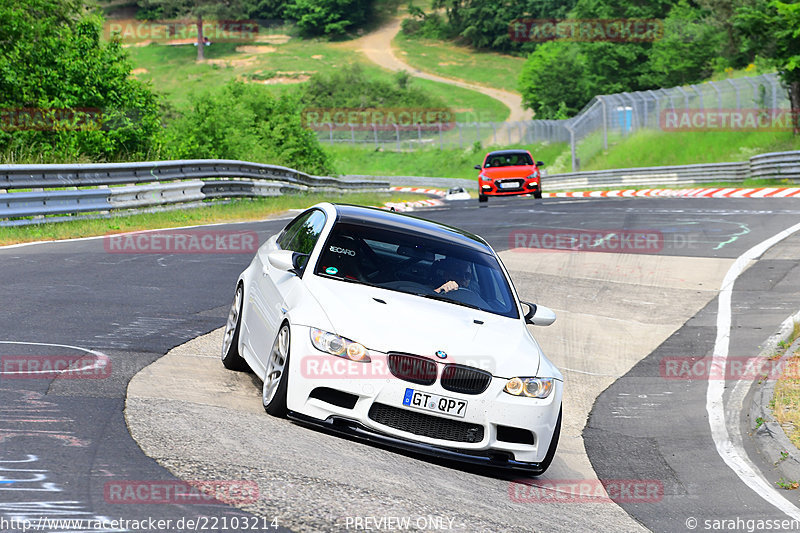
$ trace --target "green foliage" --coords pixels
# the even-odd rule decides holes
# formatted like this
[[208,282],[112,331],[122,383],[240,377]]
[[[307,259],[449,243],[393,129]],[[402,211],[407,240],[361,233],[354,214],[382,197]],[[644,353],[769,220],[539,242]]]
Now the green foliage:
[[310,36],[326,36],[339,37],[344,35],[349,31],[365,24],[372,16],[373,0],[293,0],[285,9],[285,15],[294,20],[303,35]]
[[549,42],[541,45],[530,55],[520,74],[519,83],[524,105],[534,110],[537,118],[547,119],[562,118],[576,114],[593,96],[587,79],[584,74],[587,68],[585,57],[577,43]]
[[62,158],[104,160],[131,157],[157,149],[160,126],[158,102],[150,89],[130,76],[132,68],[119,42],[101,43],[102,18],[90,13],[81,0],[31,0],[23,5],[7,2],[0,4],[0,90],[0,107],[6,111],[6,121],[14,121],[23,114],[35,117],[30,125],[19,127],[0,127],[0,152],[37,151],[45,158]]
[[409,76],[397,75],[394,83],[369,76],[359,65],[355,64],[328,75],[318,74],[313,75],[303,90],[303,102],[307,108],[336,108],[359,109],[409,107],[443,109],[449,108],[445,102],[412,85]]
[[664,37],[654,42],[649,53],[648,71],[642,77],[642,84],[646,86],[669,87],[696,83],[709,77],[713,72],[713,64],[719,53],[724,37],[723,32],[702,21],[705,14],[700,10],[689,5],[686,0],[681,0],[670,11],[664,22]]
[[166,135],[174,158],[210,158],[235,159],[285,165],[312,174],[330,174],[332,170],[330,159],[321,149],[316,133],[302,127],[299,99],[295,96],[287,95],[275,98],[261,87],[232,82],[220,89],[193,97],[191,110],[170,124]]
[[[524,0],[517,2],[499,2],[495,0],[434,0],[433,9],[444,9],[448,21],[442,24],[432,15],[417,18],[422,23],[418,34],[423,37],[433,38],[440,37],[455,37],[476,49],[490,49],[507,53],[532,51],[535,47],[536,43],[517,42],[512,40],[509,33],[509,27],[515,19],[527,18],[542,19],[566,18],[577,0]],[[414,27],[410,26],[407,34],[414,34]]]
[[[738,29],[753,39],[754,47],[771,60],[777,69],[783,82],[789,89],[789,96],[793,109],[800,109],[800,3],[788,3],[772,0],[767,4],[759,3],[755,5],[742,7],[737,10],[736,23]],[[796,127],[795,134],[800,129]]]

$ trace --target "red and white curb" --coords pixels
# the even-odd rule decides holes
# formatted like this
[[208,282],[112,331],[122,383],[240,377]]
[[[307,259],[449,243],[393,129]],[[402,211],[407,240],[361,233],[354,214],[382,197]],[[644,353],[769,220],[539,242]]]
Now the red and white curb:
[[[381,207],[384,209],[399,211],[412,211],[416,208],[421,207],[427,207],[443,205],[443,201],[439,199],[427,199],[423,200],[395,203],[396,202],[387,202]],[[390,187],[391,192],[399,192],[423,194],[432,195],[440,197],[444,197],[447,193],[444,191],[436,189],[413,187]]]
[[543,193],[544,198],[584,198],[607,197],[665,197],[700,198],[780,198],[800,196],[800,188],[692,188],[690,189],[635,189],[600,191],[590,191],[547,193]]

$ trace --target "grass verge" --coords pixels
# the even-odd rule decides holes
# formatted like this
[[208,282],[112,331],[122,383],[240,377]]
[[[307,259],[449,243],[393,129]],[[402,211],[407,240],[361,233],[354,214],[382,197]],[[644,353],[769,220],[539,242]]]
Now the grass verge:
[[[496,148],[434,149],[423,149],[409,152],[386,150],[377,151],[371,146],[335,145],[325,144],[324,149],[334,157],[338,171],[343,174],[354,174],[378,176],[420,176],[473,179],[477,177],[477,172],[473,167],[481,162],[487,152]],[[534,158],[549,164],[568,148],[564,143],[554,144],[511,146],[503,148],[524,148],[530,150]]]
[[406,36],[401,31],[392,43],[399,51],[399,57],[409,64],[421,70],[448,78],[457,79],[493,88],[502,89],[512,92],[518,92],[518,77],[526,60],[522,57],[517,57],[491,52],[478,52],[464,46],[460,46],[447,42]]
[[381,205],[387,202],[398,202],[420,200],[423,196],[406,193],[369,193],[333,194],[311,193],[310,194],[248,199],[236,199],[226,203],[210,202],[206,206],[148,213],[141,213],[104,218],[45,223],[25,226],[0,228],[0,245],[5,245],[44,240],[58,240],[102,235],[149,229],[156,229],[225,222],[256,221],[271,217],[290,209],[302,209],[320,202],[326,201],[359,205]]
[[791,132],[677,132],[671,133],[652,130],[644,130],[621,140],[607,151],[600,153],[581,166],[581,170],[596,170],[658,166],[744,161],[756,154],[772,152],[788,151],[800,149],[800,138],[795,138]]
[[[772,403],[773,414],[776,420],[780,423],[787,435],[794,445],[800,448],[800,356],[792,355],[786,362],[783,372],[776,382]],[[793,334],[789,342],[783,345],[790,344],[800,335],[800,324],[795,322]]]

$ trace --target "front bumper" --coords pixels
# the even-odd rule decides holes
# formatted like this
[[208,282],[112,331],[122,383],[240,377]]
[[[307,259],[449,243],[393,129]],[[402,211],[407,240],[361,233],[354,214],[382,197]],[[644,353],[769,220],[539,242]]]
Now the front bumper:
[[[563,385],[559,380],[550,396],[545,399],[516,397],[503,392],[507,379],[494,377],[485,391],[479,394],[463,394],[444,389],[439,379],[432,385],[418,385],[395,377],[389,372],[384,354],[371,351],[372,363],[353,363],[318,351],[311,344],[307,328],[295,326],[292,337],[287,405],[294,418],[306,422],[325,425],[368,440],[380,440],[387,443],[433,455],[497,466],[505,465],[534,472],[547,453],[556,426],[561,404]],[[455,441],[430,436],[431,432],[396,424],[392,426],[377,422],[382,419],[374,414],[373,406],[392,409],[403,414],[414,413],[437,427],[439,423],[468,425],[482,428],[480,438]],[[403,406],[403,399],[407,388],[468,402],[464,418],[458,418]],[[362,373],[327,371],[320,374],[321,363],[331,369],[335,365]],[[530,440],[509,438],[515,431],[530,434]],[[336,394],[345,395],[349,401],[336,401]],[[307,362],[315,363],[314,370]]]
[[543,470],[540,463],[532,463],[517,461],[505,453],[489,451],[485,453],[477,452],[473,453],[445,448],[408,440],[380,433],[365,426],[357,421],[333,415],[324,420],[317,419],[290,410],[287,416],[291,419],[304,424],[325,428],[330,431],[359,439],[363,441],[390,446],[396,448],[442,459],[450,460],[510,471],[523,472],[529,475],[540,475]]
[[[507,178],[505,179],[489,180],[479,179],[479,190],[481,194],[488,196],[510,196],[528,194],[532,194],[541,190],[540,179]],[[502,187],[501,184],[508,183],[512,184],[518,181],[518,185],[514,187]]]

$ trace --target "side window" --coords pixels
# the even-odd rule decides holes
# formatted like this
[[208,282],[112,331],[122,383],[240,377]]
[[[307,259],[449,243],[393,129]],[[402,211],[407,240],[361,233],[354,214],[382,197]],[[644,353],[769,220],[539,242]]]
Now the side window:
[[287,247],[297,233],[299,228],[303,225],[314,212],[312,211],[299,215],[287,225],[276,241],[278,246],[284,250],[292,249]]
[[299,222],[297,229],[285,244],[279,243],[282,249],[290,250],[304,254],[311,254],[315,245],[324,226],[326,219],[325,215],[322,211],[314,210],[309,213],[308,216]]

